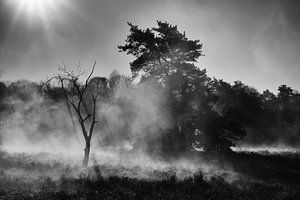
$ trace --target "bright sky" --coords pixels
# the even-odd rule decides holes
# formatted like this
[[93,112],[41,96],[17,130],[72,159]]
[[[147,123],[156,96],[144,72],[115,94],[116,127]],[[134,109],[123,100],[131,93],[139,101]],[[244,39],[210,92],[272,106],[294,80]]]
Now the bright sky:
[[0,67],[3,71],[2,80],[28,79],[35,81],[43,80],[57,72],[57,64],[64,63],[70,67],[75,66],[80,62],[81,66],[87,70],[92,66],[93,61],[97,59],[96,75],[106,76],[115,69],[122,73],[130,74],[129,63],[133,58],[117,51],[117,46],[123,44],[125,38],[129,33],[129,29],[126,23],[128,21],[138,25],[143,28],[155,26],[156,20],[167,21],[178,26],[181,31],[186,31],[187,38],[194,39],[199,39],[204,45],[203,51],[206,56],[199,59],[198,65],[201,69],[206,68],[209,75],[231,82],[239,80],[262,91],[267,88],[276,93],[279,84],[286,84],[300,91],[300,1],[294,0],[225,0],[221,1],[213,0],[59,0],[0,0]]

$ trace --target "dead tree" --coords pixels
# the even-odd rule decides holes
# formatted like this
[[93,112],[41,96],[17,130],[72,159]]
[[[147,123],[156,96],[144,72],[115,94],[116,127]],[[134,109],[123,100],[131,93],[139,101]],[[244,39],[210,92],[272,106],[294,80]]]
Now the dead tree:
[[[61,88],[62,88],[66,101],[70,104],[77,116],[85,142],[84,156],[83,163],[83,167],[87,167],[89,161],[91,141],[95,125],[98,121],[96,119],[97,100],[98,96],[98,92],[96,91],[88,92],[91,97],[87,97],[87,91],[89,84],[90,79],[94,71],[95,66],[97,62],[95,60],[91,71],[83,84],[79,83],[79,78],[83,73],[78,68],[78,72],[74,71],[67,70],[66,66],[60,66],[59,71],[61,72],[56,76],[53,77],[49,80],[54,79],[58,80]],[[89,111],[85,106],[85,102],[87,98],[92,98],[92,107]]]

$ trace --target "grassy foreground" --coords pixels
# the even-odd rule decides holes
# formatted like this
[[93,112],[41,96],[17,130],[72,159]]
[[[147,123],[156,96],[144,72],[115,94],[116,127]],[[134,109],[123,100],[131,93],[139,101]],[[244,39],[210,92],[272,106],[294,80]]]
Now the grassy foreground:
[[[299,184],[296,177],[292,177],[298,175],[297,167],[299,159],[294,157],[290,158],[278,156],[264,156],[253,154],[236,154],[225,159],[231,159],[233,168],[238,171],[244,173],[240,178],[230,181],[221,174],[208,178],[199,173],[181,180],[177,179],[175,173],[168,175],[164,178],[158,180],[140,179],[117,176],[103,176],[104,166],[94,166],[87,170],[77,173],[73,173],[80,171],[80,167],[76,166],[65,165],[57,162],[46,163],[27,159],[23,156],[13,156],[3,153],[0,156],[0,199],[98,199],[112,199],[116,200],[127,199],[133,200],[150,199],[195,199],[199,200],[204,199],[239,199],[244,200],[251,199],[300,199]],[[293,178],[288,180],[289,175]],[[255,159],[255,163],[250,159]],[[273,178],[269,176],[273,173]]]

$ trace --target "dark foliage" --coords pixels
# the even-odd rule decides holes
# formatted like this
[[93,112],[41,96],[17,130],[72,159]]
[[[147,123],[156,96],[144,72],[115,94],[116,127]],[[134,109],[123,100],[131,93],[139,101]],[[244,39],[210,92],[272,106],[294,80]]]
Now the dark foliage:
[[[141,75],[141,83],[147,80],[155,80],[161,84],[169,95],[169,109],[175,125],[162,137],[164,152],[174,152],[181,153],[197,149],[203,149],[207,151],[227,151],[246,135],[248,135],[247,139],[250,143],[257,139],[256,145],[263,142],[270,143],[275,142],[277,138],[284,143],[291,144],[290,138],[295,138],[293,145],[299,145],[300,121],[299,109],[300,107],[299,94],[294,90],[284,85],[280,86],[278,96],[276,96],[267,90],[262,95],[255,89],[245,85],[241,82],[237,81],[232,85],[221,80],[213,80],[206,75],[206,70],[201,70],[195,66],[195,63],[202,54],[202,44],[197,40],[188,40],[185,34],[180,32],[177,27],[165,22],[157,21],[158,28],[155,28],[142,30],[135,25],[128,23],[130,27],[130,33],[126,40],[125,46],[119,46],[119,50],[134,56],[135,60],[130,63],[132,72],[134,77]],[[284,135],[279,138],[271,134],[283,133],[284,131]]]
[[[135,106],[123,99],[114,99],[113,93],[118,90],[121,79],[126,86],[134,85],[137,90],[149,82],[167,95],[163,112],[167,112],[173,125],[166,130],[161,130],[161,136],[152,140],[148,150],[152,152],[158,152],[165,156],[175,156],[201,150],[227,152],[241,140],[246,144],[267,145],[280,143],[295,147],[299,146],[300,124],[300,94],[295,90],[285,85],[279,86],[277,95],[267,90],[261,93],[239,81],[230,84],[222,80],[212,79],[208,77],[205,69],[201,70],[194,64],[202,54],[202,44],[197,40],[190,40],[174,26],[166,22],[158,22],[158,27],[143,30],[129,23],[130,33],[124,46],[119,46],[120,50],[132,55],[136,58],[131,65],[134,76],[142,75],[140,84],[133,84],[132,79],[128,78],[122,79],[118,73],[114,72],[110,78],[91,77],[86,94],[83,98],[82,111],[86,113],[91,113],[92,99],[87,97],[96,90],[101,91],[99,99],[107,104],[116,105],[128,113]],[[64,102],[71,117],[72,108],[70,104],[66,103],[63,89],[58,86],[47,84],[38,84],[23,80],[14,82],[8,84],[0,83],[0,117],[1,125],[5,124],[8,115],[19,109],[15,99],[30,103],[33,99],[33,93],[39,94],[49,102],[45,106],[59,102]],[[76,96],[76,88],[70,84],[65,84],[65,88],[69,96]],[[47,133],[47,129],[56,128],[50,126],[46,122],[40,124],[40,129]],[[76,84],[83,89],[86,83],[81,83],[76,79]],[[30,119],[30,109],[24,115],[28,115],[28,123],[32,123]],[[126,116],[126,123],[131,124],[130,116]],[[160,150],[155,149],[155,143],[161,146]],[[105,119],[101,120],[104,124],[100,124],[105,130]],[[127,136],[126,127],[121,135]],[[72,119],[73,125],[77,123],[77,119]]]

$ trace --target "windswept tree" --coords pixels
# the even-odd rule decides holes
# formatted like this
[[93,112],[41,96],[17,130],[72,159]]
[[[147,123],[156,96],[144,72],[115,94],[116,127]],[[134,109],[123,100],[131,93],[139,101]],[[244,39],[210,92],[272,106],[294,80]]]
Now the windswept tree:
[[104,87],[106,87],[106,79],[99,79],[99,80],[91,78],[95,68],[96,62],[93,65],[92,69],[84,83],[81,83],[79,79],[83,74],[81,70],[79,69],[75,71],[69,70],[64,66],[59,68],[60,73],[49,80],[55,79],[58,80],[60,86],[63,92],[63,94],[67,102],[75,113],[78,119],[85,142],[84,156],[83,163],[83,167],[87,167],[89,161],[91,141],[96,123],[98,122],[97,117],[97,99],[103,90]]
[[191,71],[198,71],[194,64],[202,54],[202,45],[199,40],[188,40],[184,33],[180,32],[177,27],[166,22],[157,21],[158,28],[149,28],[142,30],[135,25],[128,23],[130,27],[130,35],[127,37],[125,45],[118,47],[120,51],[134,56],[135,60],[129,64],[134,77],[142,73],[143,78],[149,78],[157,80],[167,85],[168,79],[174,74],[189,75]]
[[176,25],[172,25],[167,22],[156,21],[158,26],[154,28],[140,29],[138,26],[128,23],[130,27],[130,32],[125,41],[125,45],[118,47],[121,52],[125,52],[135,58],[130,64],[133,77],[141,75],[141,82],[148,80],[154,80],[161,84],[169,94],[169,107],[170,113],[175,124],[162,140],[165,144],[164,147],[172,149],[165,150],[170,152],[179,151],[189,151],[197,149],[227,149],[234,144],[233,140],[238,140],[245,135],[245,131],[242,125],[231,119],[227,119],[222,114],[213,109],[215,104],[218,99],[214,93],[214,86],[211,79],[207,76],[206,71],[198,68],[195,64],[202,54],[202,43],[198,40],[191,40],[186,37],[185,32],[180,32]]
[[[170,113],[174,121],[174,127],[166,134],[163,140],[167,145],[163,145],[168,148],[172,146],[178,151],[184,151],[190,147],[189,143],[193,143],[194,138],[194,132],[199,126],[198,119],[199,114],[204,113],[204,109],[207,109],[207,104],[203,106],[207,99],[209,91],[207,85],[210,80],[206,74],[206,70],[200,70],[195,64],[200,56],[202,56],[202,43],[198,40],[191,40],[186,37],[185,32],[180,32],[176,26],[166,22],[157,21],[157,27],[153,28],[141,29],[138,26],[128,23],[130,27],[130,32],[125,41],[125,45],[118,47],[120,51],[134,56],[135,58],[130,64],[133,77],[141,76],[141,82],[148,80],[154,80],[161,84],[167,90],[169,101],[169,107]],[[171,148],[165,151],[173,151]]]

